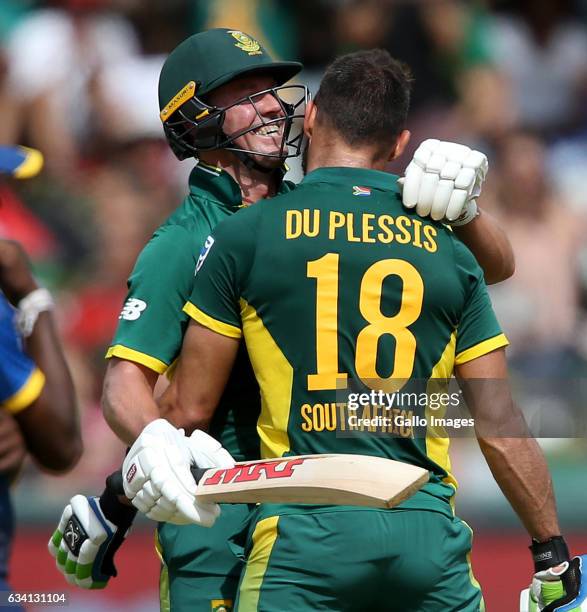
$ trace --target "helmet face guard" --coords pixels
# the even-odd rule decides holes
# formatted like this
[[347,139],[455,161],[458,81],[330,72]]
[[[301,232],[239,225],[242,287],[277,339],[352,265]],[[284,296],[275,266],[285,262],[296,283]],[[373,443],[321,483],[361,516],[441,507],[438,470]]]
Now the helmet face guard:
[[[241,98],[226,107],[219,107],[206,104],[202,99],[195,96],[183,103],[164,123],[164,130],[172,149],[178,158],[198,157],[198,152],[221,149],[252,155],[282,159],[299,156],[303,142],[303,130],[300,124],[304,117],[306,103],[309,99],[308,89],[302,85],[283,85],[269,88]],[[265,153],[240,147],[234,142],[244,135],[264,127],[275,126],[282,131],[280,147],[276,153]],[[246,103],[251,104],[256,113],[258,120],[247,128],[229,136],[224,133],[223,127],[227,111],[234,107]],[[280,115],[269,119],[263,117],[257,106],[257,102],[263,97],[268,94],[273,96],[278,102],[281,109]]]

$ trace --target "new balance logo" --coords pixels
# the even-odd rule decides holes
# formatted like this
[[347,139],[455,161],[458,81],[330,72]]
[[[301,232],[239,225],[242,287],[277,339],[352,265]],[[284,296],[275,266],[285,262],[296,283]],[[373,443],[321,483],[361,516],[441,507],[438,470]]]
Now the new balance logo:
[[211,248],[214,243],[214,239],[212,236],[208,236],[203,247],[200,252],[198,260],[196,265],[195,274],[199,271],[205,260]]
[[132,321],[136,320],[140,317],[142,313],[147,307],[147,303],[142,300],[135,298],[128,298],[124,305],[119,317],[121,319]]

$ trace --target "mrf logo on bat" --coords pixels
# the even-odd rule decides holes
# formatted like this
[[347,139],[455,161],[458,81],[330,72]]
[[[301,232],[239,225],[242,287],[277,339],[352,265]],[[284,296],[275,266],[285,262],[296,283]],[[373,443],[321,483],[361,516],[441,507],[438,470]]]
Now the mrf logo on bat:
[[238,465],[234,467],[216,471],[208,477],[204,476],[199,485],[212,485],[247,482],[253,482],[265,479],[287,478],[292,476],[296,467],[303,463],[306,460],[298,458],[277,463],[273,462],[261,462],[250,465]]

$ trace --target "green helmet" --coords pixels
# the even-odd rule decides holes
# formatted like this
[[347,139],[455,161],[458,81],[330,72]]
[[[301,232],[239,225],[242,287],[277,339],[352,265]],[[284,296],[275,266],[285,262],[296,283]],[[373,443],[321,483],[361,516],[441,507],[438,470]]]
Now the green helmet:
[[[303,116],[303,110],[298,110],[307,100],[307,89],[300,85],[293,85],[286,88],[299,90],[299,100],[293,104],[285,102],[280,95],[285,88],[283,84],[297,74],[303,66],[297,62],[275,61],[259,42],[241,31],[218,28],[198,33],[185,40],[173,50],[164,63],[159,80],[159,97],[160,115],[166,136],[172,149],[178,158],[197,157],[199,151],[223,148],[244,154],[259,153],[234,146],[234,140],[248,132],[270,123],[285,122],[284,136],[279,154],[270,156],[284,158],[299,154],[302,138],[301,134],[289,140],[292,119]],[[246,98],[254,105],[254,97],[270,91],[282,106],[283,116],[269,121],[263,119],[259,113],[259,123],[229,138],[222,130],[226,110],[244,101],[240,99],[227,107],[210,106],[205,100],[207,94],[236,78],[257,73],[270,74],[275,77],[277,86]],[[290,145],[297,150],[293,153],[288,152]]]

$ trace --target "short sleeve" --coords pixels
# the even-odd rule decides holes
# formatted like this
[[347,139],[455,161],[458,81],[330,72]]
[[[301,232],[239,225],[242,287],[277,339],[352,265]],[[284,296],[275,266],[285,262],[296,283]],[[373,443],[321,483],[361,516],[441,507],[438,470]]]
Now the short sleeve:
[[507,346],[509,343],[500,326],[495,315],[485,283],[482,270],[469,250],[463,245],[455,241],[455,249],[458,269],[466,286],[465,300],[457,328],[455,364],[459,365],[472,360],[499,348]]
[[121,312],[117,329],[106,357],[117,357],[140,363],[159,373],[164,373],[179,353],[187,320],[182,308],[191,293],[194,276],[194,268],[199,248],[196,239],[183,226],[171,225],[159,229],[142,251],[128,282],[129,291]]
[[207,248],[199,258],[192,295],[183,309],[188,315],[202,325],[225,336],[240,338],[242,334],[240,311],[240,301],[243,284],[250,270],[254,256],[255,244],[254,216],[251,209],[240,212],[220,224],[206,242]]
[[24,351],[21,338],[14,326],[14,310],[6,301],[4,297],[0,295],[0,403],[1,407],[13,413],[19,412],[32,404],[40,395],[44,385],[45,377],[32,360]]

